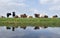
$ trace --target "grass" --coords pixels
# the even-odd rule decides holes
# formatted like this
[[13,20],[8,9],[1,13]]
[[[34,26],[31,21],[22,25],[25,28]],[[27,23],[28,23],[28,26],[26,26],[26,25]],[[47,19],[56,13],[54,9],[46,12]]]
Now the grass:
[[50,28],[50,26],[54,27],[57,26],[55,27],[60,27],[60,18],[0,18],[0,25],[4,26],[5,25],[10,26],[8,25],[13,26],[49,26]]

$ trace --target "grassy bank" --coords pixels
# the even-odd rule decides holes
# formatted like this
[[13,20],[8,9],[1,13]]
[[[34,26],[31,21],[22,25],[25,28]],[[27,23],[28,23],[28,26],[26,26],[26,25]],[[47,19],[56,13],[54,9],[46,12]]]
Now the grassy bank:
[[19,25],[26,26],[24,25],[33,26],[60,26],[60,18],[0,18],[0,25],[9,25],[7,26],[12,25],[18,25],[21,26]]

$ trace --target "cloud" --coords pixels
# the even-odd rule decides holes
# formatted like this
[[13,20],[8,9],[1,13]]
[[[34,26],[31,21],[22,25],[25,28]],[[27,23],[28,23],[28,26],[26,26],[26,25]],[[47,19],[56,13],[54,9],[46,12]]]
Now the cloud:
[[52,15],[52,16],[58,14],[56,15],[60,16],[60,0],[39,0],[39,3],[45,7],[43,8],[46,8],[45,12],[46,10],[47,12],[47,14]]
[[49,15],[45,12],[47,11],[37,10],[39,9],[30,8],[32,9],[28,10],[34,14],[46,15]]
[[17,5],[22,6],[27,5],[22,2],[25,0],[18,0],[20,1],[14,0],[0,0],[0,8],[1,6],[5,6],[8,5],[6,6],[11,5]]
[[14,6],[12,5],[17,6],[22,6],[23,7],[28,6],[24,3],[9,3],[6,5],[10,6]]
[[38,1],[42,4],[45,4],[51,1],[49,0],[40,0]]
[[48,8],[50,9],[48,10],[53,11],[59,11],[60,9],[60,5],[56,5]]
[[[2,15],[5,16],[7,12],[13,12],[14,11],[19,12],[25,9],[28,5],[23,2],[26,0],[18,0],[20,1],[14,0],[0,0],[0,16],[2,16]],[[3,15],[3,14],[4,14],[5,15]]]
[[25,0],[13,0],[10,2],[16,2],[21,3],[27,1]]
[[36,9],[30,8],[32,9],[28,10],[34,13],[40,13],[40,11]]
[[40,4],[59,4],[60,2],[60,0],[39,0]]
[[[22,14],[22,13],[30,14],[31,15],[32,14],[33,15],[34,13],[38,13],[41,14],[42,12],[43,14],[50,14],[51,13],[51,11],[57,11],[57,12],[60,12],[58,10],[60,10],[60,0],[39,0],[39,1],[36,0],[33,0],[33,1],[32,0],[0,0],[0,15],[4,15],[5,16],[7,12],[13,12],[14,10],[17,14]],[[37,2],[39,2],[39,4]],[[31,3],[31,2],[33,2]],[[33,4],[32,3],[33,3]],[[47,13],[46,13],[47,12]],[[54,13],[55,13],[55,12]]]

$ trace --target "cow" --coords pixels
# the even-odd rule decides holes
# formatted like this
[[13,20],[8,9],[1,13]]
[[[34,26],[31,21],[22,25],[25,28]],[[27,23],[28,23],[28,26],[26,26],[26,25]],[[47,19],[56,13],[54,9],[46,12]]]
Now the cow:
[[59,16],[55,15],[54,14],[53,18],[57,18]]
[[48,16],[46,15],[44,15],[44,18],[48,18]]
[[12,16],[15,17],[15,12],[11,12],[13,13]]
[[27,15],[26,14],[22,14],[21,16],[20,14],[21,18],[27,18]]
[[6,18],[3,16],[1,16],[1,18]]
[[29,16],[28,18],[33,18],[33,16]]
[[7,17],[9,17],[11,14],[12,13],[7,13]]
[[15,18],[20,18],[17,16],[17,15],[13,17]]
[[42,14],[41,13],[40,18],[48,18],[48,16],[43,14]]
[[34,14],[36,18],[39,18],[40,14]]

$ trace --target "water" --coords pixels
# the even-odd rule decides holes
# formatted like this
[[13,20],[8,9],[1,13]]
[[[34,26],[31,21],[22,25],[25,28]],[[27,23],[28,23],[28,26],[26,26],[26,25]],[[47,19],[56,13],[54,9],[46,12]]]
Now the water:
[[0,26],[0,38],[60,38],[60,27],[47,27],[49,28],[37,27],[39,28],[29,26],[27,27],[19,27],[21,26],[17,27],[12,27]]

